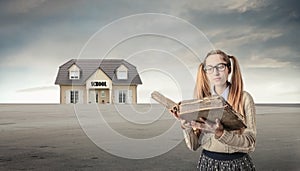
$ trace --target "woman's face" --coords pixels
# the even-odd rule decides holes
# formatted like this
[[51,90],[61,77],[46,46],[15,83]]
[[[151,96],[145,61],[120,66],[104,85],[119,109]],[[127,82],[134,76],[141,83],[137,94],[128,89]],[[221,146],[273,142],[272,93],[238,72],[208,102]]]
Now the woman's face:
[[224,67],[224,64],[228,64],[222,59],[224,58],[220,55],[218,54],[214,54],[209,56],[206,58],[206,64],[205,68],[206,70],[206,74],[211,84],[217,86],[223,86],[225,85],[227,80],[228,80],[229,71],[227,66],[225,65]]

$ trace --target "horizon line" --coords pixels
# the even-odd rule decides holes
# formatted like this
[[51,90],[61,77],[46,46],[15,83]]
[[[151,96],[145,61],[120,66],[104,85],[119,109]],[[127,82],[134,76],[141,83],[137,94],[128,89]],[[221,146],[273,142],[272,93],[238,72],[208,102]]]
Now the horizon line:
[[[0,102],[0,105],[76,105],[74,104],[69,104],[53,103],[10,103]],[[283,102],[261,102],[263,103],[257,102],[259,103],[255,103],[255,105],[300,105],[300,102],[285,102],[287,103]],[[120,105],[137,105],[142,104],[140,105],[155,104],[160,104],[158,103],[136,103],[134,104],[117,104]],[[112,104],[116,105],[114,104],[116,103],[104,104],[99,103],[99,105],[114,105]],[[98,103],[93,103],[93,104],[97,104]]]

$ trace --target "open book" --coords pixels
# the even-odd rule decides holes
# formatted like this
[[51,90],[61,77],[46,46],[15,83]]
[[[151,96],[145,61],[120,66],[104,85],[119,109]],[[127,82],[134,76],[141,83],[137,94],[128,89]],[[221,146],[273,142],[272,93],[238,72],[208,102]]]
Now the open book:
[[216,96],[208,97],[203,99],[199,99],[185,100],[175,104],[175,102],[156,91],[154,91],[151,95],[152,98],[164,106],[169,110],[176,110],[179,118],[189,121],[193,121],[191,120],[197,121],[201,117],[211,122],[215,122],[218,117],[223,125],[224,129],[229,130],[238,130],[242,128],[246,128],[246,124],[244,123],[243,116],[232,109],[232,107],[220,96]]

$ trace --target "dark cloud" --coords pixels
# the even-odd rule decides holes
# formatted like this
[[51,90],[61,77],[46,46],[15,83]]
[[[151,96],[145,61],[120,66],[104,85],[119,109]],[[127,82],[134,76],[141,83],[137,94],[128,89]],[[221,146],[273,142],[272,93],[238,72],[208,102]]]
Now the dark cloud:
[[[299,23],[300,13],[299,2],[294,0],[281,1],[279,0],[275,0],[271,1],[264,1],[265,3],[259,9],[255,8],[244,11],[236,10],[229,8],[217,8],[209,11],[205,10],[198,10],[196,9],[186,10],[186,16],[190,16],[190,21],[208,35],[208,37],[217,48],[222,48],[245,59],[250,58],[254,55],[268,58],[272,58],[279,61],[289,61],[295,66],[300,65],[300,52],[299,48],[300,40],[298,36],[300,32],[300,21]],[[273,54],[269,53],[273,50],[277,52]],[[282,49],[283,51],[278,53],[278,49]]]
[[[250,72],[256,73],[250,77],[254,81],[261,81],[255,76],[264,71],[264,76],[269,77],[274,81],[281,75],[287,82],[292,77],[296,77],[300,64],[299,34],[300,26],[300,2],[296,0],[263,0],[243,1],[235,0],[221,1],[193,0],[189,1],[175,0],[162,0],[158,1],[140,0],[134,1],[130,0],[88,1],[76,0],[72,1],[64,0],[60,1],[36,0],[24,1],[12,0],[10,1],[0,1],[0,60],[2,67],[6,65],[11,65],[19,62],[18,66],[22,66],[26,61],[28,67],[38,65],[43,62],[35,62],[42,59],[53,65],[47,68],[54,68],[54,70],[68,58],[76,58],[80,49],[93,34],[106,25],[122,17],[139,13],[162,13],[176,16],[188,21],[202,31],[208,38],[216,48],[220,48],[231,54],[238,56],[245,68],[246,74]],[[287,67],[291,67],[289,74],[280,72]],[[177,27],[175,28],[170,28],[170,32],[178,32],[181,28]],[[250,66],[246,64],[250,62],[254,64]],[[274,64],[277,67],[267,67]],[[279,74],[275,77],[273,71]],[[6,75],[4,70],[1,75]],[[193,35],[188,35],[192,39]],[[26,59],[17,59],[22,57]],[[33,84],[28,87],[34,87]],[[32,74],[37,71],[35,69]]]

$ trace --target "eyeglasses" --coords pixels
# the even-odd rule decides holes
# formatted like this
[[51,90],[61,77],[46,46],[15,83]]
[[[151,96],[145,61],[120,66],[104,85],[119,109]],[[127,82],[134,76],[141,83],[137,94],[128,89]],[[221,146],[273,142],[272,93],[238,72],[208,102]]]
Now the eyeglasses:
[[225,69],[227,65],[228,67],[228,64],[224,63],[220,63],[215,66],[213,66],[209,65],[204,67],[204,71],[209,74],[211,74],[215,71],[214,70],[215,67],[218,72],[223,72]]

